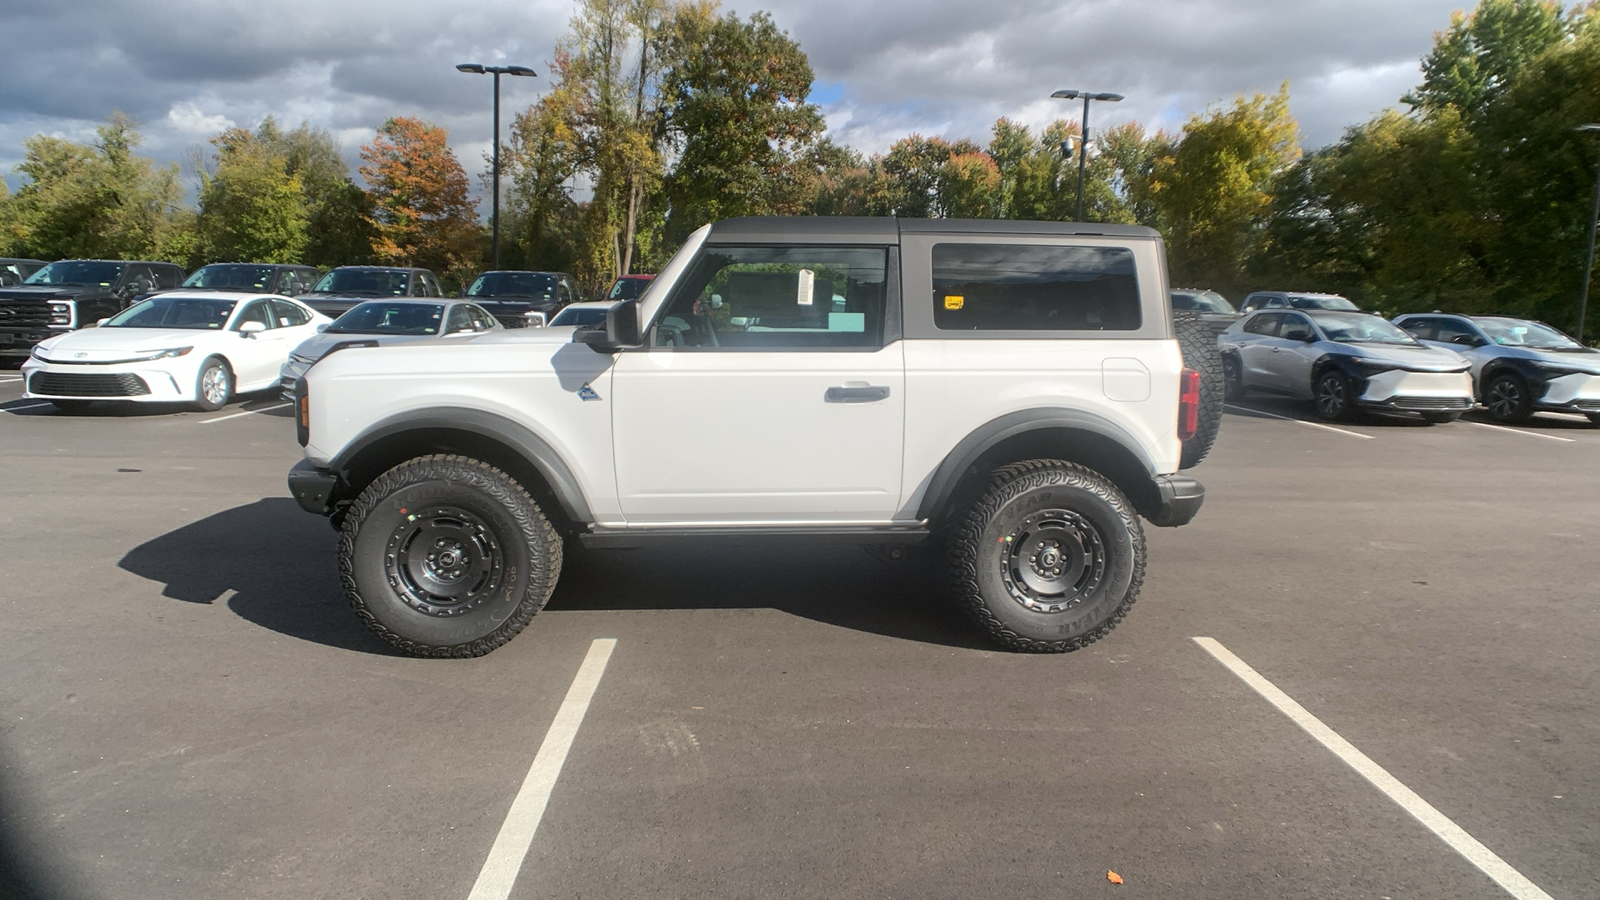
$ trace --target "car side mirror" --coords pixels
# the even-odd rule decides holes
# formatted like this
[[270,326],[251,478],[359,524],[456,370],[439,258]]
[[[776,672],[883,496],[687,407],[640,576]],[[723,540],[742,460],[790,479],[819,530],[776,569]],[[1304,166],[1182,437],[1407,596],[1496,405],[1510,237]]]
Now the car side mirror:
[[242,324],[239,329],[239,333],[242,338],[251,338],[260,333],[264,332],[266,328],[265,324],[258,321],[250,321]]
[[607,309],[605,323],[574,330],[573,342],[586,344],[598,353],[613,353],[623,349],[642,347],[637,300],[624,300]]
[[105,317],[97,320],[95,324],[96,327],[103,326],[108,322],[110,317]]
[[331,323],[329,322],[323,322],[316,325],[315,330],[318,333],[322,333],[326,331]]

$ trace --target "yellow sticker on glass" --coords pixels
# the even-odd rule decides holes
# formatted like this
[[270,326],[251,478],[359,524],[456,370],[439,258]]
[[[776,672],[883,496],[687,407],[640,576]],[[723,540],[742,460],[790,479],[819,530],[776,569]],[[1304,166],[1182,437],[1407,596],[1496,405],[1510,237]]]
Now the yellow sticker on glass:
[[958,295],[946,295],[944,298],[944,308],[948,310],[959,310],[963,308],[964,304],[964,296]]

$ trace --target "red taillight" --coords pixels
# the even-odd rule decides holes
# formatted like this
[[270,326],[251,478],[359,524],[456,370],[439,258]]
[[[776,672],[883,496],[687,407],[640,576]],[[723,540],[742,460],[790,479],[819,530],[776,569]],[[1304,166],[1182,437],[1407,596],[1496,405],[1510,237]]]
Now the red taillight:
[[1178,422],[1178,436],[1181,441],[1187,441],[1194,437],[1199,427],[1200,401],[1200,375],[1198,371],[1185,368],[1180,375],[1180,390]]

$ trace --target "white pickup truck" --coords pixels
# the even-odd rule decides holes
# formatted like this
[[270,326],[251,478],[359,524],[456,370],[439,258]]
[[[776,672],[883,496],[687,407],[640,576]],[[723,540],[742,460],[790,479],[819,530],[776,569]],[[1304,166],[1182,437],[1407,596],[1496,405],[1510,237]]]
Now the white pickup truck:
[[639,299],[618,302],[600,325],[493,332],[457,344],[345,349],[321,359],[295,385],[299,436],[306,457],[289,473],[290,490],[305,510],[330,516],[338,530],[342,582],[354,609],[377,634],[403,652],[424,656],[476,656],[492,651],[523,629],[554,591],[568,540],[593,548],[635,547],[662,541],[771,539],[855,542],[894,559],[920,544],[946,554],[954,594],[995,642],[1015,650],[1058,653],[1093,642],[1114,627],[1137,597],[1147,560],[1140,516],[1159,526],[1185,525],[1202,506],[1203,487],[1180,471],[1206,455],[1220,415],[1220,364],[1209,329],[1171,316],[1162,242],[1154,231],[1136,227],[1033,222],[835,218],[747,218],[716,223],[696,231]]

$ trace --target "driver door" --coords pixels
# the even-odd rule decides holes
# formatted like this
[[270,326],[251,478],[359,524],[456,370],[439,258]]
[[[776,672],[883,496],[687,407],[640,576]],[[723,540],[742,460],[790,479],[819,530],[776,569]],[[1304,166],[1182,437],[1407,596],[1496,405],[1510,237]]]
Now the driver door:
[[[290,329],[280,328],[269,299],[252,300],[240,313],[233,326],[233,330],[240,339],[228,353],[236,381],[236,390],[243,392],[259,388],[265,382],[275,382],[282,364],[292,348],[286,345]],[[246,322],[260,322],[266,329],[251,336],[238,332]]]
[[1279,336],[1273,340],[1267,364],[1275,379],[1286,391],[1297,396],[1310,397],[1310,369],[1322,353],[1313,347],[1311,342],[1320,338],[1313,324],[1304,316],[1296,313],[1285,313],[1279,331]]
[[835,526],[890,522],[899,506],[904,425],[905,377],[902,344],[898,339],[898,296],[890,291],[890,250],[882,247],[761,247],[708,247],[679,284],[646,334],[647,347],[617,355],[611,387],[613,410],[616,473],[621,510],[629,526],[710,527],[753,524]]

